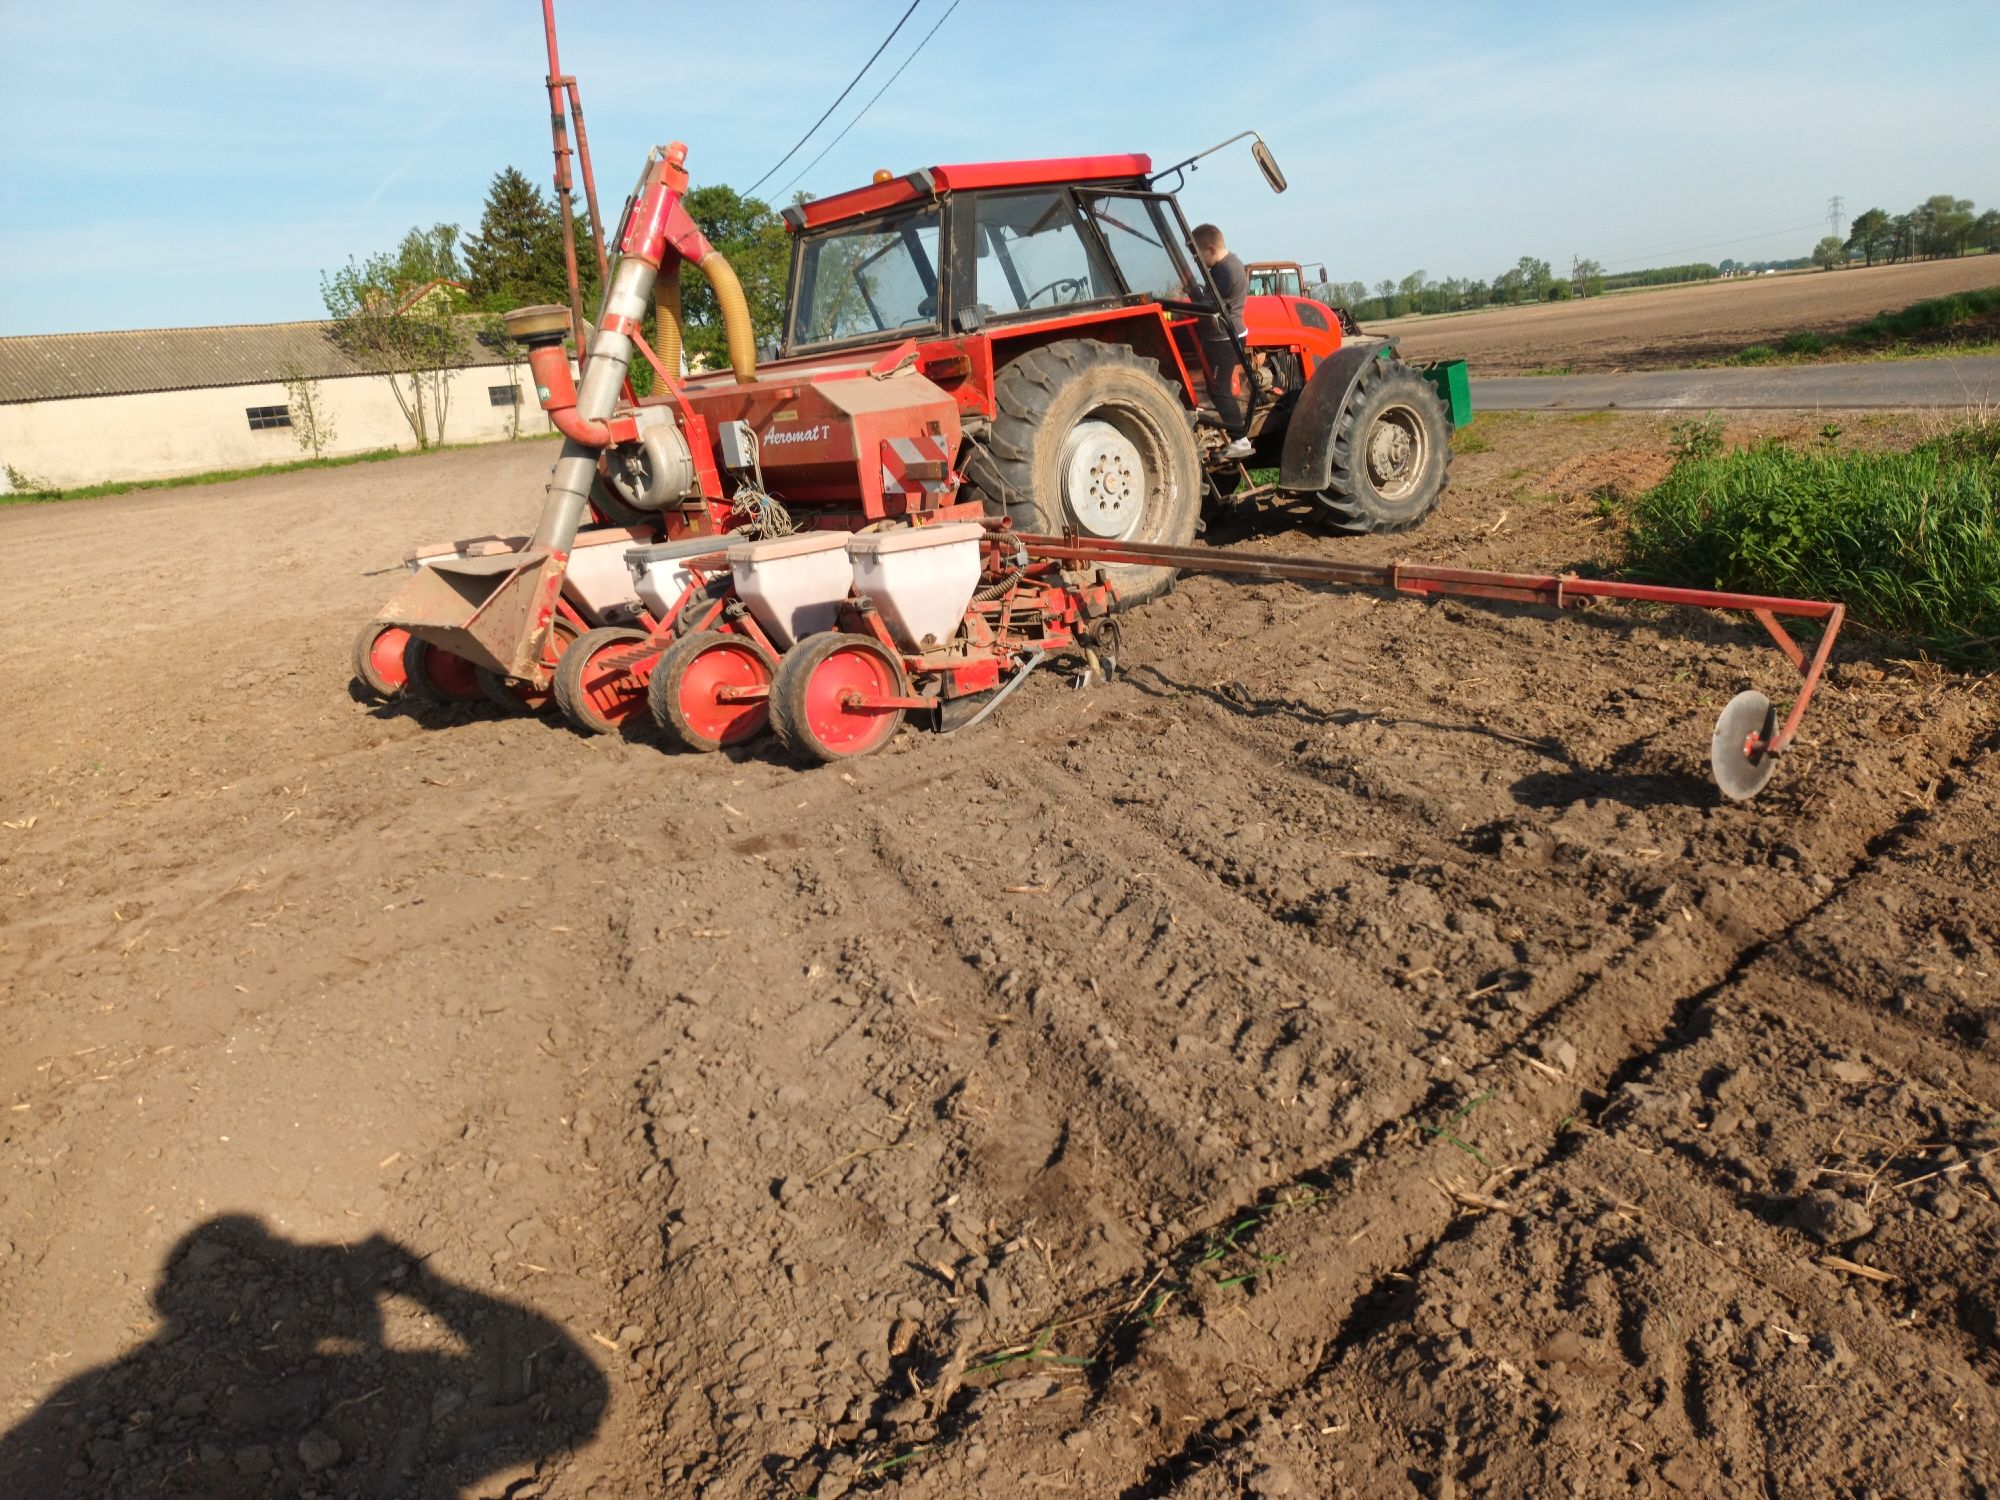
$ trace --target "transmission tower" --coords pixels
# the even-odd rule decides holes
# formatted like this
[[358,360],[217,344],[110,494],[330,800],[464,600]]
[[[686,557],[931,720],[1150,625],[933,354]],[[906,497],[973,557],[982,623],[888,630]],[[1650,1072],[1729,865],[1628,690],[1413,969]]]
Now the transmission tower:
[[1841,238],[1841,224],[1844,206],[1844,201],[1842,195],[1834,195],[1828,200],[1827,211],[1827,218],[1833,237]]

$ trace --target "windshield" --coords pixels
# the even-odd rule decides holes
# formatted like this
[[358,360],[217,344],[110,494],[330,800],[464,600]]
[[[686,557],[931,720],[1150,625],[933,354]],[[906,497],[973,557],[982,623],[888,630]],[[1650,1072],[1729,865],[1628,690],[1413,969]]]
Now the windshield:
[[1131,194],[1102,194],[1086,198],[1086,207],[1111,252],[1129,290],[1169,302],[1205,300],[1205,292],[1199,294],[1168,223],[1160,198]]
[[790,340],[796,346],[831,342],[901,330],[933,327],[937,324],[939,215],[935,208],[889,221],[876,220],[811,237],[802,244]]
[[975,230],[976,300],[982,316],[1000,316],[1120,295],[1108,269],[1081,232],[1067,195],[1058,189],[1032,192],[984,195],[977,200]]

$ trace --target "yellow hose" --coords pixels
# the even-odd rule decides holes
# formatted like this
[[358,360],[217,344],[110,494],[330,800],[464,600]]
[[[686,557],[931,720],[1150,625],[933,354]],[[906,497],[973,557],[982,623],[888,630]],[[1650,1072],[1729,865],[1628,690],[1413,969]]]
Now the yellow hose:
[[678,257],[672,272],[664,270],[655,278],[654,301],[656,317],[656,350],[663,368],[677,380],[681,375],[682,335],[682,309]]
[[722,314],[730,362],[738,384],[751,384],[756,378],[755,336],[746,299],[737,276],[721,254],[713,250],[698,263],[714,292]]

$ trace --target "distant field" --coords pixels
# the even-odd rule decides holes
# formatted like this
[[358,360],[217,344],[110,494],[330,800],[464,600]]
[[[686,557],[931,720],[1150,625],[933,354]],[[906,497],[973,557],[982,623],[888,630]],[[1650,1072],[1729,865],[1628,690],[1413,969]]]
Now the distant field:
[[1662,368],[1731,356],[1751,344],[1772,341],[1796,329],[1826,333],[1921,299],[2000,284],[2000,256],[1979,255],[1958,259],[1824,273],[1798,273],[1656,289],[1582,301],[1539,304],[1470,313],[1408,317],[1366,325],[1396,337],[1406,358],[1461,356],[1484,374],[1517,374],[1564,367],[1580,371]]

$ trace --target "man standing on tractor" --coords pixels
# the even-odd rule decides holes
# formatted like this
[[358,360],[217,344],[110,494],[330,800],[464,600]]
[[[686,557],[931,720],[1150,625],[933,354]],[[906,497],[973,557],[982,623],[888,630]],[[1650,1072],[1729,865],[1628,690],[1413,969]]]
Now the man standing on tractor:
[[[1241,259],[1228,249],[1222,230],[1212,223],[1203,223],[1190,231],[1194,247],[1207,268],[1221,300],[1219,315],[1202,330],[1202,346],[1210,371],[1210,394],[1219,415],[1232,430],[1243,428],[1247,414],[1246,402],[1237,392],[1241,367],[1237,352],[1238,342],[1246,336],[1244,309],[1249,281]],[[1222,452],[1226,458],[1244,458],[1253,451],[1246,434],[1238,437]]]

